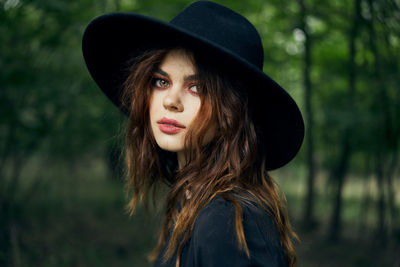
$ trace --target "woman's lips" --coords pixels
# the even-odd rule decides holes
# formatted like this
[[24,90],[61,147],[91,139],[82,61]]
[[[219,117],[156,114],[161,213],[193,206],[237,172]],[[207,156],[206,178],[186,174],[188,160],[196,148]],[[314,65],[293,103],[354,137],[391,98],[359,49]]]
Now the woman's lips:
[[173,134],[177,133],[181,131],[186,127],[175,120],[166,118],[165,117],[158,121],[157,121],[159,128],[162,132],[169,134]]

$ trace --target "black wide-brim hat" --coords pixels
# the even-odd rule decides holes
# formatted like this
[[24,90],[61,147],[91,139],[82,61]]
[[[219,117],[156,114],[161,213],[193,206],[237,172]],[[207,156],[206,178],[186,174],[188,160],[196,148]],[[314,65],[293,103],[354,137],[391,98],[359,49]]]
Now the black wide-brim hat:
[[101,16],[93,20],[85,30],[82,47],[83,55],[90,73],[98,85],[111,101],[121,109],[121,96],[124,83],[129,73],[128,61],[147,50],[162,48],[185,47],[191,49],[196,53],[220,62],[222,66],[248,82],[247,92],[253,116],[253,120],[260,132],[260,137],[265,147],[267,170],[276,169],[291,161],[300,149],[304,136],[304,125],[301,113],[297,105],[288,93],[278,84],[262,71],[263,66],[264,54],[260,36],[254,26],[243,16],[221,5],[207,1],[197,1],[187,7],[169,22],[165,22],[149,17],[133,13],[112,13]]

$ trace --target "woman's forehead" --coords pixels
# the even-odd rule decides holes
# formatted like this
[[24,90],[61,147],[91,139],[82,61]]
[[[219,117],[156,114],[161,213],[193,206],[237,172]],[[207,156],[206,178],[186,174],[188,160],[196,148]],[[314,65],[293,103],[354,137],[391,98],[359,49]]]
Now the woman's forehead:
[[196,65],[194,61],[193,53],[190,51],[182,49],[172,49],[167,53],[162,61],[155,71],[167,76],[171,74],[168,72],[173,72],[176,74],[181,74],[186,76],[189,75],[193,75],[197,73],[197,69]]

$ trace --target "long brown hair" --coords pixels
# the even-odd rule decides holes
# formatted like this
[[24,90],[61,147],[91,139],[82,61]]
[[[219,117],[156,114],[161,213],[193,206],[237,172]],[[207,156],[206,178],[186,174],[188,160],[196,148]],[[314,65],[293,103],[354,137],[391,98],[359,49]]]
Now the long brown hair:
[[[152,260],[158,255],[166,243],[170,232],[171,236],[163,259],[168,260],[176,251],[178,267],[183,244],[190,236],[199,211],[217,195],[222,197],[233,204],[235,211],[235,226],[237,238],[240,248],[250,257],[243,229],[241,202],[255,202],[270,214],[278,230],[289,266],[296,266],[296,256],[292,240],[297,238],[290,225],[286,211],[284,197],[277,184],[267,173],[264,148],[257,126],[253,123],[244,80],[235,78],[228,70],[222,71],[217,62],[204,62],[206,57],[200,57],[188,50],[184,50],[196,67],[200,80],[200,92],[201,106],[197,116],[186,134],[185,147],[190,148],[186,152],[187,164],[179,169],[175,154],[160,149],[155,142],[149,122],[149,102],[151,94],[153,73],[170,49],[148,51],[134,59],[122,97],[124,108],[129,114],[129,123],[126,135],[127,189],[131,196],[128,207],[132,215],[139,200],[148,203],[149,195],[153,189],[153,197],[160,182],[166,182],[170,187],[166,202],[164,222],[156,249],[153,254]],[[214,137],[207,145],[202,139],[212,124],[217,125]],[[180,208],[179,212],[177,206],[179,202]]]

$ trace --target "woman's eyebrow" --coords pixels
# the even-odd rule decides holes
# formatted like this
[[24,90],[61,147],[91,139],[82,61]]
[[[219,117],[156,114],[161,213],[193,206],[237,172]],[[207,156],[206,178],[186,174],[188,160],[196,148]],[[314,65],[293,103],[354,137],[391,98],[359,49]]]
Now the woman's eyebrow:
[[157,68],[155,71],[155,72],[164,76],[169,77],[168,73],[167,73],[161,69]]
[[[184,77],[184,80],[185,82],[190,81],[194,81],[199,80],[199,75],[195,73],[196,74],[189,75]],[[159,68],[156,68],[154,72],[164,76],[168,78],[170,78],[169,74],[163,70]]]
[[199,75],[197,74],[193,74],[191,75],[185,76],[184,79],[185,82],[190,81],[195,81],[199,80]]

